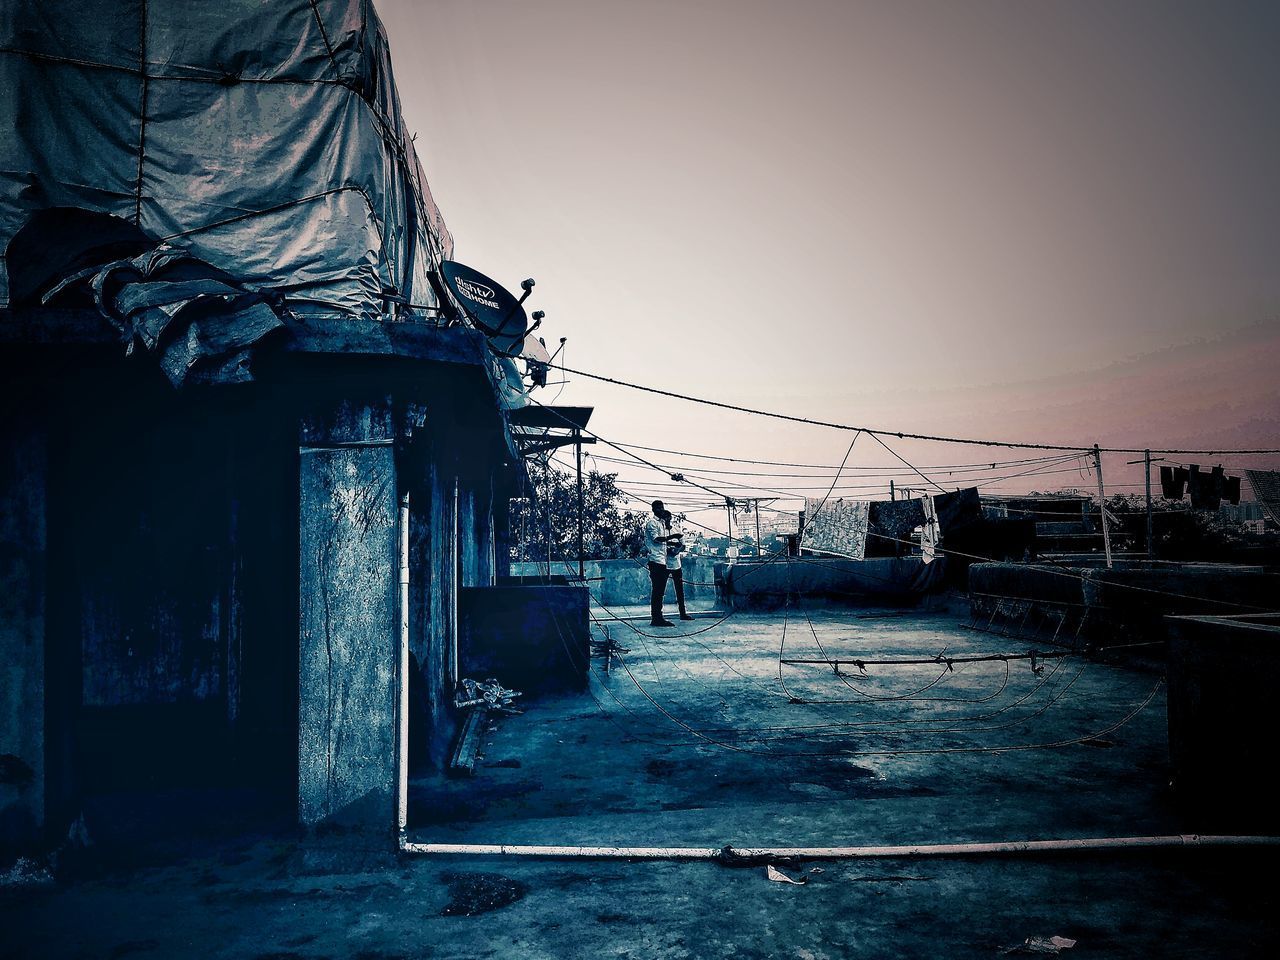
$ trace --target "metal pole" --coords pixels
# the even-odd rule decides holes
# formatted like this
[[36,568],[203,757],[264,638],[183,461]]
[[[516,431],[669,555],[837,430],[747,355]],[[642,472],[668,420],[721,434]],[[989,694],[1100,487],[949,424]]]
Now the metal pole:
[[753,510],[755,514],[756,532],[756,553],[757,559],[763,555],[762,548],[759,513],[759,498],[753,500]]
[[521,490],[525,495],[521,513],[521,535],[520,558],[521,564],[527,560],[528,542],[528,524],[529,516],[532,510],[533,499],[531,494],[522,481]]
[[1102,465],[1099,445],[1095,444],[1094,451],[1100,512],[1103,533],[1106,564],[1109,570],[1113,565],[1104,489]]
[[544,466],[544,481],[545,493],[543,505],[546,515],[547,577],[551,576],[552,550],[551,545],[552,538],[551,505],[552,498],[549,465],[550,460],[549,453]]
[[1153,559],[1153,511],[1151,487],[1151,453],[1149,449],[1144,451],[1145,467],[1146,513],[1146,535],[1147,557],[1149,561]]
[[895,502],[896,498],[895,487],[894,481],[890,478],[889,484],[890,500]]
[[582,467],[582,451],[581,434],[579,430],[575,429],[574,434],[576,457],[577,502],[578,510],[577,535],[578,570],[580,581],[585,582],[584,563],[584,532],[583,509],[584,509]]
[[397,831],[403,845],[407,827],[408,795],[408,760],[409,652],[410,641],[409,610],[409,551],[410,495],[407,491],[400,497],[398,550],[399,572],[398,582],[399,629],[396,677],[397,687],[397,725],[396,748],[397,780]]

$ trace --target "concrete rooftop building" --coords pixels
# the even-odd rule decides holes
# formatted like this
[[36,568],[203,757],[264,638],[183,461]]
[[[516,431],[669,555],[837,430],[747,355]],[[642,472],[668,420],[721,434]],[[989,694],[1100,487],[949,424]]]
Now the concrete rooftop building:
[[8,850],[59,843],[102,795],[135,788],[242,787],[269,809],[291,808],[304,825],[339,820],[390,834],[395,828],[399,724],[411,713],[420,760],[437,759],[451,738],[458,668],[458,590],[491,585],[503,569],[506,506],[524,473],[506,414],[523,389],[513,361],[469,323],[440,271],[453,249],[402,121],[383,29],[369,2],[226,3],[200,7],[150,0],[139,4],[13,3],[0,23],[1,243],[0,298],[0,658],[6,664],[0,694],[0,840]]

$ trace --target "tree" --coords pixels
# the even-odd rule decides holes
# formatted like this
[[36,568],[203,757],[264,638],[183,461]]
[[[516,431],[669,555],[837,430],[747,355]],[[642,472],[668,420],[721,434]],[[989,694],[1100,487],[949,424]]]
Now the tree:
[[[575,476],[553,468],[545,471],[531,464],[530,475],[533,487],[530,497],[511,502],[511,521],[512,560],[547,561],[549,548],[552,561],[577,559],[577,489]],[[644,549],[643,536],[645,514],[621,508],[626,496],[616,485],[616,474],[589,471],[583,475],[583,543],[585,559],[598,560],[640,555]]]

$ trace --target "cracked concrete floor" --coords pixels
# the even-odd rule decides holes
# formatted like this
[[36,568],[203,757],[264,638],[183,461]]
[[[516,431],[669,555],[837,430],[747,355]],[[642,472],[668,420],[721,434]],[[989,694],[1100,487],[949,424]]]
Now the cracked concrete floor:
[[1159,672],[1077,658],[1036,662],[937,663],[843,668],[843,676],[820,664],[779,665],[780,647],[786,659],[923,659],[1029,653],[1031,643],[968,629],[966,620],[945,613],[791,608],[786,611],[735,614],[723,623],[701,618],[666,631],[631,621],[605,621],[614,640],[629,650],[607,675],[595,660],[589,693],[529,702],[524,715],[497,720],[474,779],[420,778],[411,789],[410,824],[414,838],[449,842],[661,846],[805,846],[1039,839],[1183,832],[1168,795],[1165,706]]
[[[1026,643],[966,630],[962,620],[940,613],[824,609],[802,612],[741,613],[704,634],[645,637],[616,622],[611,628],[630,669],[593,677],[591,694],[540,700],[496,726],[474,780],[417,779],[412,790],[414,839],[495,842],[739,845],[938,842],[1183,832],[1187,826],[1168,797],[1163,693],[1152,670],[1072,660],[1035,675],[1026,661],[944,669],[868,669],[872,676],[838,678],[825,668],[793,666],[778,677],[778,647],[785,618],[787,656],[874,659],[1024,651]],[[762,866],[729,868],[712,863],[541,861],[478,857],[394,857],[351,836],[302,845],[286,833],[187,845],[90,872],[70,884],[0,891],[0,955],[19,957],[395,958],[438,957],[996,957],[1030,937],[1066,936],[1078,941],[1068,957],[1269,957],[1276,932],[1274,852],[1193,850],[976,859],[798,863],[783,866],[803,887],[770,882]],[[1149,704],[1121,728],[1107,730],[1150,695]]]

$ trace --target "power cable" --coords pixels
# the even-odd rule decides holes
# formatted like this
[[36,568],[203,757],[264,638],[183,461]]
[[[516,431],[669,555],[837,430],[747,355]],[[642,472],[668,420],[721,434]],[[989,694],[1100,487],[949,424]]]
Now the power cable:
[[1244,449],[1191,449],[1140,447],[1096,447],[1092,444],[1055,444],[1003,441],[924,434],[845,424],[779,413],[687,395],[569,368],[556,364],[550,364],[564,372],[657,395],[727,410],[809,425],[847,431],[861,431],[873,435],[977,446],[1017,449],[1066,450],[1084,452],[1120,453],[1129,454],[1159,453],[1201,455],[1235,455],[1280,454],[1280,448]]

